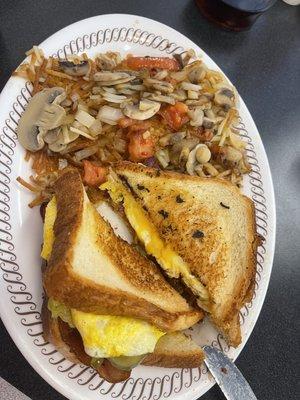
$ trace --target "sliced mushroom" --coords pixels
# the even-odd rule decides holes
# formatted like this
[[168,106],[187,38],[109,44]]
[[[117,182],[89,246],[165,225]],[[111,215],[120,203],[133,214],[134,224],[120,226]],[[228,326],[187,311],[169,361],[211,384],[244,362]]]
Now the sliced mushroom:
[[100,88],[100,93],[104,94],[108,92],[108,93],[113,94],[117,94],[117,92],[116,88],[112,87],[108,87],[102,86],[104,87]]
[[93,124],[95,122],[95,118],[87,112],[79,109],[75,115],[75,120],[80,123],[87,128],[90,128]]
[[182,54],[173,54],[173,56],[180,66],[181,70],[183,67],[184,69],[183,58]]
[[204,117],[203,120],[202,126],[207,129],[209,129],[213,128],[215,121],[215,120],[210,119],[206,117]]
[[177,153],[181,151],[183,147],[188,147],[189,149],[190,150],[194,148],[199,142],[197,138],[191,138],[187,139],[184,139],[180,141],[175,143],[172,147],[172,151],[173,153]]
[[240,161],[241,160],[243,156],[242,152],[231,146],[225,146],[224,149],[225,155],[225,159],[229,161],[230,162],[236,163]]
[[142,111],[146,111],[153,108],[153,101],[152,101],[148,99],[141,99],[139,103],[139,110]]
[[43,147],[45,143],[44,138],[44,137],[46,133],[46,131],[42,129],[40,129],[37,127],[35,127],[39,130],[37,132],[37,136],[36,138],[37,142],[41,148]]
[[106,71],[102,71],[94,74],[94,80],[98,82],[113,81],[114,81],[127,78],[131,78],[133,77],[124,72],[118,72]]
[[198,139],[193,137],[188,139],[183,139],[173,144],[171,148],[169,153],[171,161],[174,165],[178,165],[178,163],[182,161],[186,161],[191,150],[199,143]]
[[[43,136],[46,130],[56,128],[57,124],[65,113],[64,109],[62,107],[55,104],[51,107],[53,102],[57,97],[64,93],[64,89],[57,87],[49,89],[45,89],[35,94],[30,101],[24,113],[20,118],[17,132],[19,141],[24,148],[33,152],[37,151],[43,148],[44,144]],[[59,117],[58,119],[55,113],[57,111],[56,107],[59,107]],[[46,121],[48,117],[51,124],[47,125]]]
[[143,82],[146,87],[150,87],[154,88],[154,89],[164,93],[172,93],[174,90],[174,86],[170,83],[165,81],[161,81],[157,79],[150,78],[146,78]]
[[116,125],[119,119],[123,117],[124,116],[123,111],[117,108],[114,108],[110,106],[104,105],[99,110],[97,117],[100,121],[107,123],[110,125]]
[[205,175],[203,171],[203,165],[199,164],[195,166],[194,169],[194,170],[198,176],[205,177]]
[[60,68],[67,74],[73,76],[77,77],[87,75],[90,69],[90,67],[88,61],[84,60],[83,59],[80,63],[76,64],[74,62],[66,60],[60,60],[59,63]]
[[203,111],[200,107],[197,107],[193,109],[188,111],[188,115],[190,118],[190,125],[193,126],[202,126],[204,116],[204,112]]
[[195,152],[196,160],[197,160],[199,164],[203,164],[208,163],[211,157],[211,153],[210,150],[207,145],[203,144],[200,144],[196,146],[196,154]]
[[104,71],[100,72],[96,72],[93,77],[96,82],[101,86],[111,86],[131,81],[135,79],[135,76],[133,76],[125,72],[119,72]]
[[123,95],[119,95],[107,92],[104,95],[103,93],[103,98],[108,102],[120,104],[121,103],[125,100],[127,99],[127,97]]
[[116,85],[116,88],[119,94],[120,90],[124,90],[125,89],[135,91],[144,91],[146,89],[144,85],[135,83],[133,85],[133,81],[126,83],[121,83]]
[[155,156],[158,161],[163,168],[165,168],[169,165],[170,161],[170,159],[168,149],[159,149],[155,154]]
[[178,90],[177,90],[170,94],[170,96],[174,98],[174,99],[179,101],[183,101],[187,99],[187,96],[186,91],[185,91],[181,89]]
[[202,88],[202,86],[197,84],[189,83],[191,82],[185,82],[185,81],[181,83],[181,88],[184,90],[196,91],[197,92],[201,90]]
[[59,94],[57,93],[59,92],[53,93],[53,94],[50,99],[50,102],[53,104],[62,105],[62,104],[65,100],[67,96],[67,93],[64,91]]
[[54,152],[59,152],[65,149],[67,145],[64,140],[64,137],[62,129],[60,129],[57,137],[56,141],[50,144],[48,144],[49,149]]
[[63,126],[62,128],[58,128],[52,131],[50,135],[49,134],[50,131],[47,132],[45,136],[45,140],[46,142],[46,138],[51,140],[51,134],[52,136],[53,134],[52,139],[56,138],[56,140],[51,142],[52,143],[47,142],[48,144],[49,149],[54,152],[61,152],[66,149],[67,145],[75,140],[79,137],[79,134],[74,132],[70,130],[68,130],[67,126]]
[[188,73],[189,72],[185,69],[182,70],[177,72],[172,72],[170,75],[172,78],[173,79],[177,81],[177,82],[181,82],[185,80],[187,77]]
[[195,100],[199,99],[198,98],[198,92],[190,90],[187,91],[188,95],[188,99]]
[[108,52],[106,53],[100,54],[95,58],[96,63],[101,70],[111,70],[117,66],[121,61],[121,57],[119,53],[115,52]]
[[180,54],[174,54],[173,57],[177,60],[181,67],[182,68],[188,64],[191,59],[195,57],[195,53],[193,49],[189,49],[189,50]]
[[205,68],[202,66],[197,66],[197,67],[191,70],[188,75],[189,78],[192,83],[197,84],[201,82],[205,77],[206,73]]
[[214,120],[215,118],[215,114],[211,108],[205,108],[204,111],[205,117],[210,118],[208,119]]
[[214,100],[216,104],[228,109],[234,106],[235,104],[235,98],[233,90],[230,89],[226,87],[224,87],[220,89],[215,93]]
[[182,132],[177,132],[173,134],[171,134],[170,143],[172,145],[180,141],[186,137],[186,132],[184,131],[180,131]]
[[191,175],[195,175],[195,168],[197,164],[197,163],[204,164],[208,162],[211,156],[210,150],[208,148],[205,144],[198,144],[194,149],[190,151],[186,164],[186,168],[187,172]]
[[166,70],[162,70],[158,72],[154,75],[154,79],[162,80],[166,78],[168,75],[168,71]]
[[179,158],[179,162],[180,164],[184,163],[184,165],[187,161],[190,153],[190,151],[189,147],[185,146],[186,147],[183,147],[180,153]]
[[143,97],[148,99],[151,100],[157,101],[161,103],[167,103],[173,105],[175,104],[175,100],[173,97],[159,94],[154,93],[144,92]]
[[59,134],[61,129],[60,130],[60,127],[50,130],[49,129],[43,137],[43,140],[48,144],[52,144],[56,141],[58,140]]
[[209,163],[205,163],[203,166],[206,173],[210,175],[211,176],[217,176],[219,172],[218,171],[214,166]]
[[65,115],[66,117],[66,112],[64,108],[57,104],[46,104],[36,123],[37,126],[42,128],[46,130],[50,130],[59,127],[63,122]]
[[[129,104],[125,104],[123,111],[124,115],[125,115],[130,118],[138,120],[145,120],[150,118],[154,115],[159,111],[161,105],[157,102],[151,101],[152,105],[151,107],[144,111],[140,110],[139,106],[137,105]],[[150,103],[150,99],[148,102]]]
[[63,142],[64,144],[68,144],[76,140],[79,136],[79,134],[74,132],[73,132],[66,127],[68,126],[64,126],[62,127],[63,137]]
[[67,146],[67,145],[62,143],[59,141],[58,141],[48,145],[49,149],[53,152],[60,152],[64,150]]

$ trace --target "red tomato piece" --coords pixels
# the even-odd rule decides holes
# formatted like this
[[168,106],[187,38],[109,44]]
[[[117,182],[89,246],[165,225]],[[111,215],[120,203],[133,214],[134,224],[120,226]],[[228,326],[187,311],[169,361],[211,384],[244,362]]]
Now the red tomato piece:
[[171,105],[164,108],[164,109],[160,110],[159,114],[161,115],[169,127],[173,129],[173,130],[177,130],[181,128],[181,126],[185,124],[189,119],[187,115],[188,108],[184,103],[178,102],[174,105]]
[[106,181],[107,169],[104,167],[96,165],[93,163],[87,160],[83,160],[84,171],[84,175],[83,179],[84,183],[88,185],[89,186],[97,186]]
[[154,147],[155,143],[153,139],[154,138],[148,137],[150,138],[144,138],[142,132],[134,132],[130,134],[129,139],[128,151],[130,160],[136,162],[141,161],[148,158],[153,156],[155,151]]
[[155,68],[160,69],[164,69],[172,71],[178,71],[180,67],[178,62],[174,58],[162,57],[129,57],[126,61],[127,67],[134,70],[147,69],[153,69]]

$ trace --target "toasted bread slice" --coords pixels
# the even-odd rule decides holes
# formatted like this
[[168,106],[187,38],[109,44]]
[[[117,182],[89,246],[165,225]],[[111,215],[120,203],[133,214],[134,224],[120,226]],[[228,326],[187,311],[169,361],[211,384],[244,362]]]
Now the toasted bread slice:
[[194,368],[200,366],[204,359],[204,352],[193,340],[181,332],[173,332],[165,335],[160,338],[155,348],[154,352],[150,354],[143,360],[142,364],[144,365],[174,368]]
[[67,170],[60,176],[55,184],[55,194],[57,206],[57,215],[54,225],[54,241],[51,255],[43,279],[45,291],[47,295],[71,308],[93,313],[126,316],[144,319],[165,331],[172,331],[181,330],[193,325],[203,317],[202,313],[189,306],[185,299],[178,294],[166,281],[156,265],[143,256],[130,245],[116,236],[108,223],[102,218],[88,199],[81,181],[79,173],[75,170]]
[[253,285],[256,269],[256,254],[258,242],[255,221],[255,211],[253,203],[249,198],[240,194],[237,188],[228,182],[222,180],[203,178],[168,172],[164,172],[137,164],[124,162],[117,164],[115,171],[130,189],[136,200],[143,208],[147,216],[153,223],[161,238],[188,264],[190,271],[205,287],[210,297],[210,315],[215,324],[225,336],[229,344],[236,346],[241,342],[241,337],[239,319],[239,309],[252,297]]
[[[156,366],[170,368],[192,368],[199,367],[202,363],[204,359],[204,354],[201,348],[197,345],[188,337],[180,332],[172,332],[162,336],[158,342],[153,353],[147,355],[141,364],[149,366]],[[89,366],[91,365],[91,357],[87,355],[84,351],[82,340],[76,329],[70,327],[59,318],[52,318],[45,301],[43,302],[42,316],[44,335],[45,340],[51,342],[64,357],[74,363],[82,363]],[[96,370],[103,378],[111,382],[117,382],[128,378],[128,372],[119,370],[110,365],[110,369],[101,367]]]

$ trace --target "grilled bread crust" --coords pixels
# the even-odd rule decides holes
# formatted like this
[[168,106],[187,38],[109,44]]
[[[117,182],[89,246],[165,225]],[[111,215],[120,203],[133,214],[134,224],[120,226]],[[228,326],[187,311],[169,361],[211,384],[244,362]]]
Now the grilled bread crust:
[[131,190],[137,200],[141,204],[156,228],[161,237],[189,264],[191,272],[206,286],[212,300],[211,319],[227,339],[229,344],[236,346],[241,342],[241,336],[239,318],[239,311],[243,305],[252,299],[256,267],[256,255],[259,239],[256,230],[254,204],[249,198],[241,194],[236,187],[227,181],[215,179],[198,177],[163,171],[128,162],[121,162],[116,165],[115,171]]
[[143,360],[142,364],[145,365],[172,368],[195,368],[200,366],[204,359],[204,353],[202,349],[193,342],[194,341],[181,332],[173,332],[161,337],[156,346],[154,352],[150,354]]
[[69,307],[83,311],[98,314],[121,315],[144,319],[165,331],[172,331],[181,330],[191,326],[203,317],[203,313],[190,307],[186,301],[166,282],[156,265],[143,256],[127,243],[116,236],[108,223],[101,217],[87,198],[79,173],[75,170],[69,169],[62,173],[55,185],[55,193],[57,204],[57,216],[54,226],[54,234],[55,238],[52,251],[47,268],[43,276],[43,281],[46,294]]

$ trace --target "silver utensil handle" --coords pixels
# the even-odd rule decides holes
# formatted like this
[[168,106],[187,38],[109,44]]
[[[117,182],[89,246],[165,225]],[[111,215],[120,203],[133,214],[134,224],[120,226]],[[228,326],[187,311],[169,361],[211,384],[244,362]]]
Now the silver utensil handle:
[[258,400],[251,388],[249,384],[235,365],[224,353],[217,349],[210,346],[204,346],[203,349],[206,355],[205,362],[207,366],[217,382],[225,396],[229,400]]

